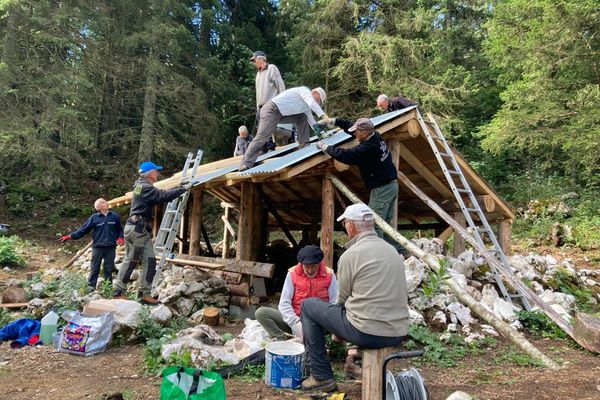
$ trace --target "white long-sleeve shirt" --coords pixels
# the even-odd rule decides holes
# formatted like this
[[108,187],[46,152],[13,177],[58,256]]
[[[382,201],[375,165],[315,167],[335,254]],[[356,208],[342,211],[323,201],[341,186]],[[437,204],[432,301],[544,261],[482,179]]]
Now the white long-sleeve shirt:
[[276,66],[272,64],[267,64],[267,68],[257,72],[255,80],[256,94],[256,102],[257,108],[262,107],[265,103],[273,98],[277,95],[285,91],[285,85],[280,72]]
[[271,100],[278,107],[279,111],[283,116],[287,116],[301,114],[303,113],[307,115],[309,125],[313,126],[316,122],[312,114],[313,111],[320,119],[325,114],[317,102],[315,101],[309,88],[303,86],[289,89],[279,94]]
[[[292,304],[292,300],[294,293],[294,288],[291,277],[289,272],[288,272],[285,280],[280,299],[278,309],[281,313],[284,321],[288,326],[292,327],[300,321],[300,317],[295,313]],[[332,304],[336,304],[338,291],[336,276],[332,273],[331,281],[328,290],[329,302]]]

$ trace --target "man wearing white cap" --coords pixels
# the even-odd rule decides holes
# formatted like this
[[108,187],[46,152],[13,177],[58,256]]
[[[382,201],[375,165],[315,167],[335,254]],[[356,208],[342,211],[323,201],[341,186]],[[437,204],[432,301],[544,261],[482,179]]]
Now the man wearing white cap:
[[380,238],[374,231],[374,211],[364,204],[355,204],[348,207],[337,221],[342,221],[350,240],[346,245],[347,250],[341,256],[338,263],[338,302],[334,305],[315,298],[306,299],[301,306],[301,319],[306,349],[310,362],[311,374],[302,384],[303,390],[334,391],[337,387],[325,347],[325,334],[332,333],[336,339],[342,339],[364,348],[374,349],[399,345],[408,333],[408,324],[407,289],[404,268],[404,258],[389,244]]
[[298,130],[298,140],[299,148],[305,147],[309,140],[311,125],[319,134],[321,130],[312,115],[313,111],[320,118],[327,117],[321,106],[326,101],[326,93],[322,88],[318,87],[311,90],[307,87],[302,86],[286,90],[264,104],[260,110],[260,117],[256,136],[250,144],[239,167],[239,171],[243,171],[254,166],[256,160],[260,154],[263,144],[275,133],[278,123],[295,123]]

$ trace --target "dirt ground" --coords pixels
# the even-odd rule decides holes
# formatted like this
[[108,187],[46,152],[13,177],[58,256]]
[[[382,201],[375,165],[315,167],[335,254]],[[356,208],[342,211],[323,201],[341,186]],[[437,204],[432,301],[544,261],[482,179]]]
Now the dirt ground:
[[[160,378],[145,373],[143,349],[141,345],[113,346],[100,355],[85,357],[53,352],[51,348],[43,346],[11,349],[7,342],[0,345],[0,400],[61,399],[108,399],[111,394],[122,393],[124,400],[159,399]],[[493,349],[461,360],[458,366],[451,368],[424,366],[417,367],[425,380],[432,400],[442,400],[456,390],[462,390],[481,400],[492,399],[516,400],[529,399],[542,400],[549,399],[600,399],[600,356],[569,346],[567,342],[553,339],[533,340],[539,349],[562,364],[563,368],[557,371],[529,366],[521,366],[500,361],[499,357],[514,349],[510,344],[502,343]],[[225,380],[227,399],[298,399],[303,395],[298,391],[279,390],[267,387],[262,380],[242,376]],[[28,256],[29,264],[25,269],[8,271],[0,270],[0,283],[9,278],[24,278],[27,272],[63,265],[72,256],[51,246],[47,247],[42,244],[36,246]],[[346,393],[346,399],[360,399],[361,391],[360,383],[341,380],[339,384],[340,391]],[[229,330],[236,334],[242,328],[238,325],[219,329],[220,334]],[[393,367],[396,371],[407,366],[395,362]],[[594,261],[584,267],[599,268]],[[340,369],[342,365],[338,363],[335,368]]]

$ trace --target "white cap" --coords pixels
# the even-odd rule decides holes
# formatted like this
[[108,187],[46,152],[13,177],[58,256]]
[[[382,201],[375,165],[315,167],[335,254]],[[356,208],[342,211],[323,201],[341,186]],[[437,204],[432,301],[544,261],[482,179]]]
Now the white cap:
[[366,205],[362,203],[354,204],[347,207],[344,212],[341,216],[337,218],[337,221],[340,221],[344,219],[359,221],[372,221],[374,218],[374,212]]
[[325,103],[326,99],[326,95],[325,91],[321,87],[317,87],[317,88],[312,89],[318,92],[322,104]]

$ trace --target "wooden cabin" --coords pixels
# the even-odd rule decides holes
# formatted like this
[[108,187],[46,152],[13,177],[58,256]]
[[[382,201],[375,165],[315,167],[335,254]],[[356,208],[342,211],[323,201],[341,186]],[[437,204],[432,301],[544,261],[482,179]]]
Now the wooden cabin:
[[[304,242],[320,244],[325,254],[325,260],[328,265],[333,265],[334,231],[343,229],[335,220],[350,202],[335,189],[329,177],[336,176],[367,204],[370,192],[364,186],[357,167],[340,164],[312,145],[299,150],[295,142],[260,157],[255,167],[240,173],[237,168],[242,157],[234,157],[202,165],[193,177],[198,183],[194,188],[180,233],[188,242],[187,254],[193,256],[200,255],[202,231],[202,196],[210,195],[220,200],[224,210],[223,258],[229,259],[229,242],[236,236],[236,260],[261,261],[270,231],[283,231],[295,247],[299,231]],[[464,225],[464,217],[430,145],[422,129],[423,124],[432,128],[431,122],[421,121],[415,106],[373,118],[375,128],[386,140],[398,169],[457,221]],[[497,226],[499,242],[506,254],[509,250],[510,228],[514,215],[509,206],[457,151],[453,150],[458,163],[492,226]],[[400,184],[395,223],[399,231],[416,230],[430,231],[445,242],[453,232],[443,220],[411,191]],[[357,140],[339,129],[325,141],[343,147],[351,147],[357,145]],[[157,182],[156,186],[164,189],[178,186],[181,172],[167,179]],[[131,192],[108,202],[112,207],[130,203]],[[464,239],[455,234],[453,252],[458,254],[465,250]],[[239,211],[238,228],[235,232],[229,222],[233,208]]]

